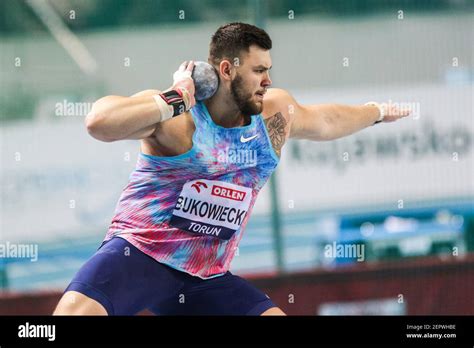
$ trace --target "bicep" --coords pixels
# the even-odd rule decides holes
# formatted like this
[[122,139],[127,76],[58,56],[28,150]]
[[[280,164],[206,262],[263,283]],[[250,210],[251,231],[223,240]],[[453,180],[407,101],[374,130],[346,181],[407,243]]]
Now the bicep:
[[[148,126],[137,131],[127,136],[126,139],[133,140],[138,140],[146,138],[152,136],[156,129],[157,125],[158,124],[155,124]],[[132,97],[141,97],[152,96],[161,93],[161,91],[159,90],[150,89],[148,90],[141,91],[131,96]]]

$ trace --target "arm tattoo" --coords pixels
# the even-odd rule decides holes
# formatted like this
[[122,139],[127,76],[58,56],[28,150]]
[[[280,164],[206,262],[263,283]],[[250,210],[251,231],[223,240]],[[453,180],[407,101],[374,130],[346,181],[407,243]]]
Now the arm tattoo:
[[264,120],[272,145],[279,158],[281,154],[281,149],[285,141],[285,128],[287,124],[286,120],[280,112],[278,112],[271,117]]

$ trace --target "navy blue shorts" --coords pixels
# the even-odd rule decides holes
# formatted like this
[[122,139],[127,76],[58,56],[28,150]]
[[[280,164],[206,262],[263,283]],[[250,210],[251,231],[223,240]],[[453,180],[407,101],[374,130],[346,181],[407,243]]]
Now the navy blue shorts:
[[155,260],[139,250],[124,239],[116,237],[101,246],[95,254],[81,267],[65,291],[77,291],[99,302],[106,310],[109,315],[133,315],[145,309],[149,310],[158,315],[259,315],[275,305],[265,294],[257,289],[247,281],[228,272],[221,276],[205,280],[174,269]]

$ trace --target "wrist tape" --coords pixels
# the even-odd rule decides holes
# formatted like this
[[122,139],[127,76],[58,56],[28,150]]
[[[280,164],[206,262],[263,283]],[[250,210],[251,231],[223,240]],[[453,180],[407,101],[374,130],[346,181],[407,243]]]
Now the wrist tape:
[[175,90],[170,90],[153,96],[159,108],[161,115],[161,122],[178,115],[183,113],[189,109],[190,102],[190,98],[189,93],[185,88],[179,87]]

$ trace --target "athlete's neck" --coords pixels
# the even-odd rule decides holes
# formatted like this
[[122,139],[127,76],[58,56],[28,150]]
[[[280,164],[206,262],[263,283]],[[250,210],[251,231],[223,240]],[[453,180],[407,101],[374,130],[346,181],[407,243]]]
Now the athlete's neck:
[[241,113],[237,106],[233,101],[232,96],[224,91],[225,90],[220,87],[214,96],[204,101],[210,115],[214,123],[218,125],[226,128],[230,128],[244,126],[250,124],[251,117]]

